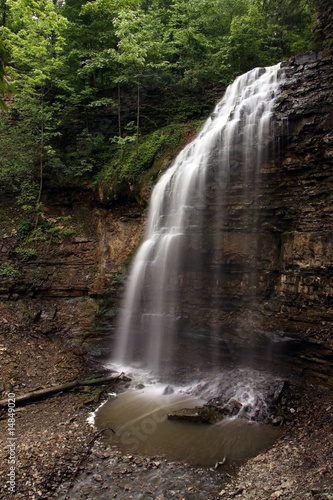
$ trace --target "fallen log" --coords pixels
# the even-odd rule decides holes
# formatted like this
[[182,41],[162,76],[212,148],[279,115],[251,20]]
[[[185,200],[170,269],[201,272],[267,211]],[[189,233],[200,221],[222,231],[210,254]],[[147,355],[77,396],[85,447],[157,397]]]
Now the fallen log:
[[[116,376],[114,374],[102,377],[98,377],[81,380],[77,380],[41,389],[34,390],[18,396],[15,395],[15,407],[21,406],[27,404],[49,397],[57,393],[62,392],[66,392],[72,389],[77,387],[95,385],[99,385],[110,382],[116,382],[120,380],[131,380],[126,377],[121,377],[124,375],[123,372]],[[8,399],[3,399],[5,400],[0,400],[0,408],[5,408],[8,404]]]

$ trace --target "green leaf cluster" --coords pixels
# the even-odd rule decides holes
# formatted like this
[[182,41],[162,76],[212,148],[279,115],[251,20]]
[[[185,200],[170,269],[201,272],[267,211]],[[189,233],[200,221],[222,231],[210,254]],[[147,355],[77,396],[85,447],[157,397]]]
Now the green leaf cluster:
[[0,265],[0,276],[8,278],[15,278],[19,276],[20,275],[20,271],[19,270],[15,268],[13,264],[9,262]]

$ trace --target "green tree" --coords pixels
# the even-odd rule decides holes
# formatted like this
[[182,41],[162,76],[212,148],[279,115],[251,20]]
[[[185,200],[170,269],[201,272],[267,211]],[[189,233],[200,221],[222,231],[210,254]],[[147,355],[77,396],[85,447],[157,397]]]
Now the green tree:
[[164,53],[162,49],[164,44],[163,35],[163,30],[158,18],[154,15],[148,12],[147,4],[143,4],[143,10],[139,9],[132,10],[128,9],[121,10],[113,22],[117,41],[115,49],[107,51],[117,65],[117,75],[115,81],[117,85],[118,99],[118,140],[120,144],[122,158],[122,147],[124,142],[122,136],[121,101],[121,90],[122,86],[129,87],[136,86],[136,149],[138,152],[138,147],[140,131],[141,107],[141,85],[146,84],[153,85],[165,66]]
[[2,98],[0,97],[0,108],[4,109],[8,109],[7,108],[4,102],[3,97],[5,96],[5,92],[8,84],[6,79],[5,68],[6,53],[3,44],[3,43],[0,39],[0,95]]
[[231,24],[230,34],[227,45],[229,59],[233,61],[233,77],[256,66],[263,66],[276,63],[294,54],[312,48],[311,30],[314,20],[314,9],[304,0],[252,0],[246,13],[234,18]]
[[138,144],[140,120],[140,84],[146,61],[148,51],[146,38],[147,32],[143,29],[144,23],[144,16],[138,12],[130,11],[124,11],[119,14],[118,18],[114,20],[114,25],[116,29],[116,35],[118,39],[116,57],[120,70],[118,78],[118,83],[135,84],[137,89],[137,108],[136,131],[136,147],[138,151]]
[[[12,106],[17,113],[31,139],[27,141],[34,146],[38,144],[37,148],[39,189],[36,201],[36,207],[40,203],[43,185],[45,164],[51,163],[55,153],[50,139],[59,133],[54,126],[52,107],[48,105],[47,96],[62,65],[61,54],[65,42],[62,33],[66,25],[66,19],[57,13],[52,0],[32,1],[20,0],[6,2],[9,8],[6,26],[2,28],[2,35],[9,54],[9,63],[7,69],[17,90],[17,95]],[[36,172],[31,172],[32,177]]]
[[0,22],[1,22],[0,26],[5,26],[6,24],[7,11],[7,7],[6,0],[0,0]]

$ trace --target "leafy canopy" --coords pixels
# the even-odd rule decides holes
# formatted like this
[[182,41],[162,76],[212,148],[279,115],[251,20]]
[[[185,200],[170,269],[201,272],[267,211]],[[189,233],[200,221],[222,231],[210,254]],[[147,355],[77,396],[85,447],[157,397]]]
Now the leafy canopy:
[[303,50],[313,47],[311,31],[316,14],[315,0],[70,0],[55,2],[51,0],[0,0],[0,104],[3,108],[5,94],[11,94],[6,75],[16,87],[9,113],[0,112],[0,180],[6,189],[20,189],[23,180],[39,183],[39,196],[44,185],[85,183],[91,185],[113,166],[115,178],[127,176],[132,180],[151,163],[151,157],[144,166],[142,151],[146,140],[147,150],[153,151],[163,142],[158,131],[167,125],[176,127],[178,123],[199,119],[206,115],[232,79],[253,67],[273,64]]

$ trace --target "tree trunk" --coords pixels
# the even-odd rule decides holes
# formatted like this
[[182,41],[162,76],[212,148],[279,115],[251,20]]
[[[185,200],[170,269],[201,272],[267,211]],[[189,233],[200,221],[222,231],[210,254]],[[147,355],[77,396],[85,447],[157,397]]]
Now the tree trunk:
[[139,132],[140,114],[140,81],[138,78],[137,89],[137,115],[136,134],[136,155],[138,159],[138,155],[139,137]]
[[[31,391],[20,396],[15,396],[15,405],[16,407],[20,406],[34,402],[38,400],[44,399],[53,395],[60,392],[65,392],[77,387],[84,386],[97,385],[109,382],[116,382],[122,379],[121,377],[124,373],[121,373],[117,376],[113,375],[109,375],[104,377],[99,377],[90,379],[80,380],[73,381],[46,388]],[[5,408],[8,404],[8,399],[0,400],[0,408]]]
[[41,126],[40,147],[40,151],[39,174],[39,190],[36,202],[36,209],[37,213],[35,223],[35,229],[37,228],[39,220],[39,206],[41,199],[43,184],[43,170],[44,166],[43,162],[44,144],[44,89],[42,89],[41,100]]
[[123,149],[122,136],[121,117],[121,107],[120,109],[121,103],[121,92],[120,85],[119,81],[117,85],[118,93],[118,133],[120,141],[120,159],[122,162],[123,158]]
[[2,12],[2,26],[4,27],[6,24],[6,14],[7,16],[6,7],[6,0],[3,0],[2,5],[3,3]]

